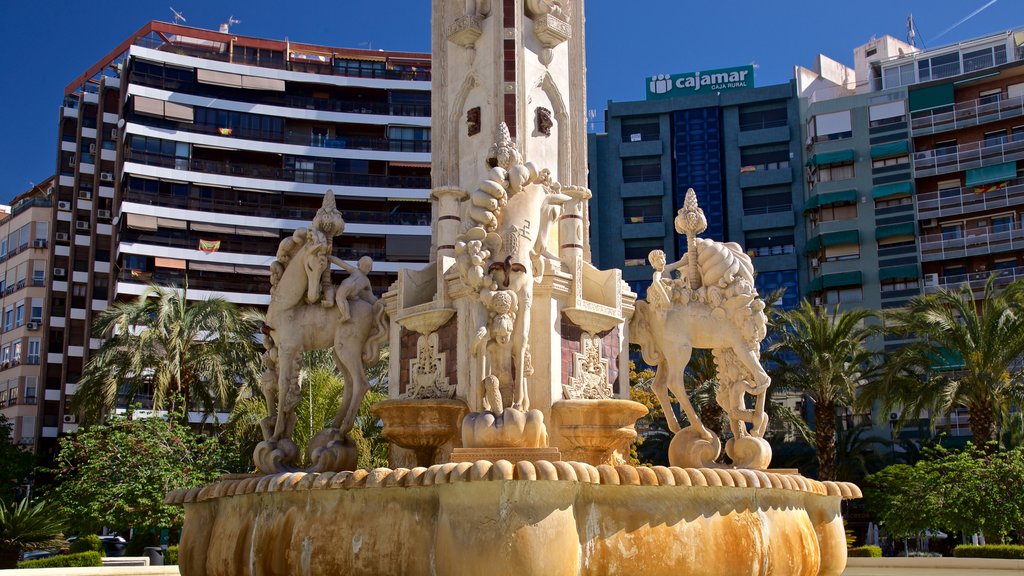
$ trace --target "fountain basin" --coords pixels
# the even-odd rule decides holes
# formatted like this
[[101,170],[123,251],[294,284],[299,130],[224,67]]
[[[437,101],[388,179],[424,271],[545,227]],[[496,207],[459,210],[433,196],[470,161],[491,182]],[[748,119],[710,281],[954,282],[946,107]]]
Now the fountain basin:
[[854,484],[811,481],[800,476],[757,471],[592,465],[575,462],[499,462],[477,461],[420,468],[329,473],[292,473],[225,480],[207,487],[169,493],[167,502],[186,506],[180,565],[183,576],[236,576],[287,574],[557,576],[636,574],[651,576],[782,574],[794,576],[840,575],[846,565],[846,546],[840,510],[841,499],[861,497]]
[[390,442],[416,453],[417,465],[426,467],[434,464],[438,449],[454,437],[459,432],[462,419],[468,412],[468,407],[462,400],[442,399],[419,399],[414,400],[394,399],[379,402],[372,407],[372,413],[384,422],[382,436]]
[[584,462],[594,465],[607,464],[615,465],[624,463],[624,459],[629,453],[629,445],[637,436],[635,421],[648,413],[647,408],[638,402],[616,399],[579,399],[575,400],[561,400],[552,404],[553,431],[559,438],[559,445],[566,459]]

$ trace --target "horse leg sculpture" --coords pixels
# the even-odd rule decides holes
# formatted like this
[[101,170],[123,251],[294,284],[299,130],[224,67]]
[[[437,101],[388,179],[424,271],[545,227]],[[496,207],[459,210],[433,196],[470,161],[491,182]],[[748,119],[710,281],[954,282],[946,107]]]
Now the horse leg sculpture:
[[346,384],[344,388],[343,398],[338,411],[332,423],[332,427],[338,429],[342,436],[347,435],[352,428],[362,400],[369,388],[362,366],[361,355],[361,350],[352,346],[345,346],[343,342],[336,341],[334,349],[335,357],[339,367],[345,377]]
[[673,434],[677,433],[681,430],[681,426],[675,414],[671,404],[667,379],[667,367],[659,366],[656,371],[654,379],[652,383],[652,388],[658,399],[670,430]]

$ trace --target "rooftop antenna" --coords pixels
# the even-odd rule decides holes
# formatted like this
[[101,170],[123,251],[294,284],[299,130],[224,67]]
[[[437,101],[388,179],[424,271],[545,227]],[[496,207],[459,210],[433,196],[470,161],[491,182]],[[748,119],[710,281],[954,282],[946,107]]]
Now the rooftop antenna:
[[220,24],[219,28],[219,32],[224,33],[229,33],[230,29],[230,26],[236,24],[240,24],[239,20],[233,18],[233,15],[227,19],[227,22]]
[[916,36],[913,19],[912,13],[909,13],[907,21],[907,41],[911,46],[916,47],[915,40]]
[[172,7],[169,7],[171,12],[173,13],[174,19],[174,24],[179,24],[187,22],[186,18],[184,17],[182,13]]

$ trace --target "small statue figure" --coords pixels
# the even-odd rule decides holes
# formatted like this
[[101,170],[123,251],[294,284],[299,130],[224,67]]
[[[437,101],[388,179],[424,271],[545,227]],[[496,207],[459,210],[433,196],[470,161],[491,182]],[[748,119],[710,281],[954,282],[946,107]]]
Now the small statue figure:
[[350,317],[349,300],[356,300],[361,299],[372,305],[376,303],[377,299],[372,290],[368,275],[372,271],[373,261],[369,256],[363,256],[358,260],[357,267],[353,267],[342,260],[332,256],[331,261],[349,273],[348,277],[340,283],[336,290],[335,299],[342,322],[348,321]]

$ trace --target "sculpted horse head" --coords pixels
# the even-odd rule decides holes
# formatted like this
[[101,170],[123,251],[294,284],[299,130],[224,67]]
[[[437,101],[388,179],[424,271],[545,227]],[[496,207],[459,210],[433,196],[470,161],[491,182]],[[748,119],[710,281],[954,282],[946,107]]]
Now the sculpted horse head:
[[[280,277],[272,292],[271,308],[276,311],[293,308],[305,302],[310,303],[317,302],[321,295],[321,280],[329,265],[328,255],[330,250],[330,245],[325,236],[317,231],[309,231],[303,244],[295,247],[288,255],[287,264],[281,272]],[[273,314],[268,309],[268,318]]]

